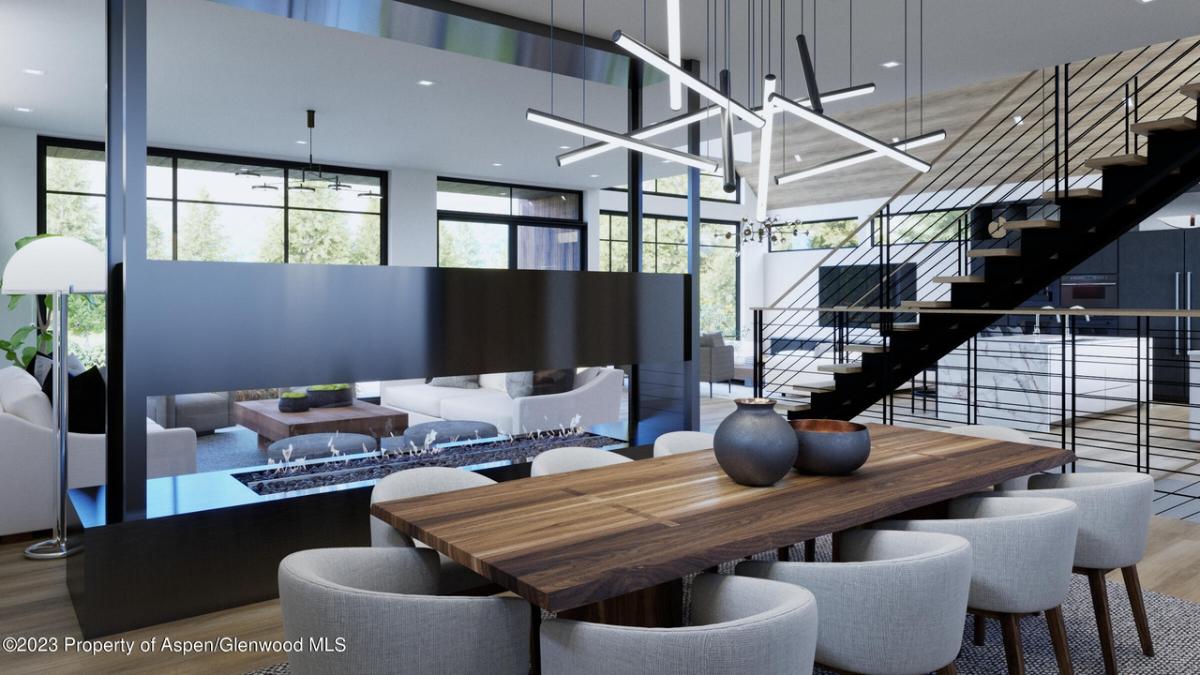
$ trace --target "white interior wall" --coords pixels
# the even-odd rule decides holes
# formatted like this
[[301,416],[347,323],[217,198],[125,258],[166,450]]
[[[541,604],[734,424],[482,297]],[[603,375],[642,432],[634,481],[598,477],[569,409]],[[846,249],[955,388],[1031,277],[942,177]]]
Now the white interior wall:
[[[36,133],[27,129],[0,127],[0,270],[15,251],[14,245],[18,238],[36,234]],[[14,312],[7,309],[8,298],[0,298],[0,337],[8,338],[16,328],[33,320],[32,303],[27,298]]]

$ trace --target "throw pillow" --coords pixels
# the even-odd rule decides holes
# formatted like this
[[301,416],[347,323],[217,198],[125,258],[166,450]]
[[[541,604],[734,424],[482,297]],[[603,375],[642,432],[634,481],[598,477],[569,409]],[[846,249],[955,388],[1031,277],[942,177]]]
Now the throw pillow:
[[508,373],[506,380],[506,389],[510,397],[515,398],[562,393],[570,391],[574,388],[575,373],[574,369],[554,369],[526,372]]
[[468,375],[466,376],[437,377],[428,379],[428,383],[432,386],[441,387],[467,389],[476,389],[480,388],[479,379],[479,375]]
[[718,332],[708,333],[700,335],[700,347],[719,347],[724,346],[724,335]]
[[106,384],[102,374],[98,368],[93,367],[77,375],[70,376],[68,387],[68,428],[72,433],[103,434],[106,429]]

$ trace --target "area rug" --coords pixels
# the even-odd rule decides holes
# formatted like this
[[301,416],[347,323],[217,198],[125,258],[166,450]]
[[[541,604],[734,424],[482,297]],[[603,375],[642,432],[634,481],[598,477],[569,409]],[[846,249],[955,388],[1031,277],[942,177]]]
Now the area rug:
[[[1141,652],[1124,586],[1110,581],[1108,587],[1113,622],[1119,673],[1123,675],[1194,675],[1200,672],[1200,604],[1151,592],[1144,595],[1156,652],[1155,658],[1145,657]],[[1088,586],[1084,577],[1075,576],[1063,608],[1074,669],[1077,675],[1102,675],[1104,670]],[[996,621],[988,621],[986,645],[973,645],[972,620],[964,623],[963,647],[955,664],[960,675],[1005,675],[1007,671],[1000,628]],[[1058,673],[1044,618],[1029,617],[1022,620],[1021,627],[1026,669],[1030,675]],[[288,673],[287,664],[283,663],[254,672],[250,675],[275,675]],[[818,544],[817,558],[829,560],[828,538]],[[731,573],[734,563],[721,566],[721,573]],[[755,559],[775,559],[775,553],[764,553]],[[688,602],[690,588],[685,584],[684,602]]]

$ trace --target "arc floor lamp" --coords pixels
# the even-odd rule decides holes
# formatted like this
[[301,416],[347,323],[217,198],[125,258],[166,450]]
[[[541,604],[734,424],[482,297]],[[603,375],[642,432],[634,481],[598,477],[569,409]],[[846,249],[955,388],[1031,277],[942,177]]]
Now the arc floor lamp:
[[106,288],[106,262],[104,254],[92,245],[76,238],[64,236],[49,236],[34,240],[21,248],[13,255],[4,269],[2,289],[5,295],[51,295],[53,299],[53,324],[55,331],[53,353],[53,384],[54,432],[58,453],[58,468],[56,491],[56,517],[52,538],[32,545],[24,551],[27,558],[36,559],[64,558],[79,550],[68,545],[66,526],[66,505],[68,486],[68,443],[69,435],[67,398],[68,376],[66,364],[68,355],[68,301],[71,294],[103,293]]

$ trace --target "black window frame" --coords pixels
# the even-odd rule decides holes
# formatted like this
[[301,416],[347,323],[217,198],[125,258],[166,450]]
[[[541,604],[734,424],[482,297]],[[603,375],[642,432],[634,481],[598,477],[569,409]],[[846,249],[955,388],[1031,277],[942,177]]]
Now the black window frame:
[[578,232],[580,245],[579,271],[588,271],[587,223],[584,217],[583,194],[581,190],[446,176],[438,175],[436,182],[449,182],[488,186],[500,188],[537,190],[575,195],[579,206],[578,220],[532,216],[505,215],[480,212],[437,209],[435,238],[437,266],[441,267],[441,222],[447,220],[508,225],[508,270],[518,270],[518,233],[521,227],[541,227],[561,229],[573,229]]
[[[177,183],[178,160],[186,160],[249,165],[283,170],[285,188],[289,171],[306,169],[306,162],[283,160],[201,151],[175,149],[158,146],[147,147],[147,156],[168,159],[172,162],[172,181]],[[47,148],[55,147],[104,152],[105,142],[44,135],[39,135],[37,139],[36,178],[37,202],[37,235],[46,234],[46,207],[47,183],[46,170]],[[323,164],[322,170],[330,173],[354,175],[379,179],[379,214],[337,210],[338,213],[358,213],[378,216],[380,229],[379,266],[388,265],[388,251],[389,171]],[[155,262],[175,262],[178,254],[178,207],[180,203],[206,203],[231,206],[252,206],[264,208],[281,208],[283,215],[283,259],[281,264],[289,264],[289,213],[291,209],[310,211],[323,211],[307,207],[292,207],[288,205],[287,189],[283,190],[283,205],[279,207],[217,201],[199,202],[195,200],[180,200],[177,189],[173,189],[171,199],[147,197],[147,201],[169,201],[172,205],[172,259]],[[59,191],[52,191],[57,194],[70,194]]]
[[[731,226],[733,233],[733,245],[727,247],[708,244],[700,244],[701,247],[719,248],[729,248],[735,252],[735,286],[734,339],[740,339],[741,331],[741,258],[740,253],[742,244],[739,230],[741,222],[732,220],[701,217],[700,222],[701,226],[708,224]],[[642,219],[666,220],[687,223],[687,217],[646,213]],[[658,242],[657,237],[657,221],[653,240],[647,240],[643,229],[643,246],[650,243],[656,246],[686,246],[686,243],[668,242]],[[615,239],[611,237],[611,224],[610,227],[610,237],[597,239],[601,243],[610,242],[609,270],[611,270],[611,243],[618,243],[628,245],[627,239]],[[627,212],[608,209],[599,211],[599,217],[610,216],[628,217]],[[657,261],[658,257],[656,251],[655,260],[655,270],[649,271],[643,270],[643,273],[657,273]]]
[[[835,247],[821,247],[799,248],[795,249],[789,248],[776,248],[775,242],[768,241],[768,253],[788,253],[812,251],[822,251],[835,250]],[[843,218],[824,218],[820,220],[810,221],[802,221],[800,227],[831,223],[851,221],[857,224],[860,218],[854,217],[845,217]],[[873,236],[873,229],[872,232],[870,236]]]

